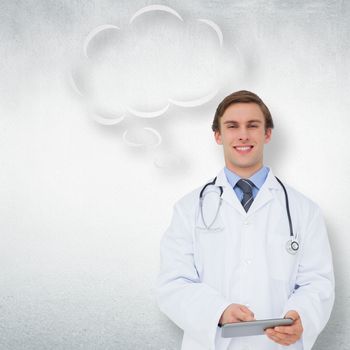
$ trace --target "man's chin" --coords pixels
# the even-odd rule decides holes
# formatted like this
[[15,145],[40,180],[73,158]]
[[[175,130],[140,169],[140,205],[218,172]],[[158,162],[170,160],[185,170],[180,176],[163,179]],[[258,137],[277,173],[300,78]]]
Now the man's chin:
[[245,163],[241,162],[243,163],[232,163],[232,164],[235,168],[245,170],[257,168],[259,166],[256,164],[249,163]]

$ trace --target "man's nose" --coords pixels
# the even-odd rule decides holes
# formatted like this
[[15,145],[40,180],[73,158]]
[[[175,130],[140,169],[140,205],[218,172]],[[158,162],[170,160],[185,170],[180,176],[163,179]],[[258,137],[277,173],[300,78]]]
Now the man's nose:
[[240,127],[238,136],[239,140],[245,141],[248,140],[249,136],[248,138],[248,130],[245,128],[241,128]]

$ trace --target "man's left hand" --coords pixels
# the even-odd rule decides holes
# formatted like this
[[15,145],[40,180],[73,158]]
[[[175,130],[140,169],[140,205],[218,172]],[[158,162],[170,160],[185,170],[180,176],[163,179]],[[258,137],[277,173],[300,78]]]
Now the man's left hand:
[[293,344],[301,338],[303,332],[303,328],[300,316],[295,310],[291,310],[286,313],[285,318],[290,318],[294,320],[293,324],[289,326],[280,326],[266,330],[265,333],[270,339],[279,344],[284,345],[289,345]]

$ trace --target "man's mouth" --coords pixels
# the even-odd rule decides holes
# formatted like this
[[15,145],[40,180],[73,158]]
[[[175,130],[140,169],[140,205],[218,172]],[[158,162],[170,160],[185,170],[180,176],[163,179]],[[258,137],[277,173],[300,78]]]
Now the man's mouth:
[[237,150],[239,153],[244,154],[248,153],[252,150],[253,146],[251,145],[247,145],[243,146],[234,146],[235,150]]

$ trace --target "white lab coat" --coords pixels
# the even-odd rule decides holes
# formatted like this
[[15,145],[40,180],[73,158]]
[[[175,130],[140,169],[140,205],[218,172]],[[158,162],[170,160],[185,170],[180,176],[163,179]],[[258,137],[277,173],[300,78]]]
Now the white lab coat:
[[[289,197],[290,209],[294,231],[298,236],[300,248],[296,255],[292,255],[286,251],[285,247],[290,235],[283,190],[270,169],[266,180],[247,213],[243,208],[222,170],[218,175],[216,185],[223,187],[223,200],[218,217],[210,231],[204,228],[199,209],[199,198],[200,188],[185,196],[175,205],[172,221],[161,241],[161,263],[157,286],[157,298],[160,309],[176,324],[184,331],[181,350],[240,350],[247,349],[272,350],[286,348],[271,341],[265,335],[227,339],[222,337],[218,322],[225,308],[232,303],[245,304],[254,312],[256,319],[283,317],[288,310],[295,310],[300,314],[304,330],[302,339],[287,348],[290,350],[311,349],[318,335],[328,321],[334,301],[334,279],[331,253],[324,222],[317,205],[292,188],[286,186]],[[219,196],[209,192],[204,202],[205,219],[208,225],[215,215]]]

